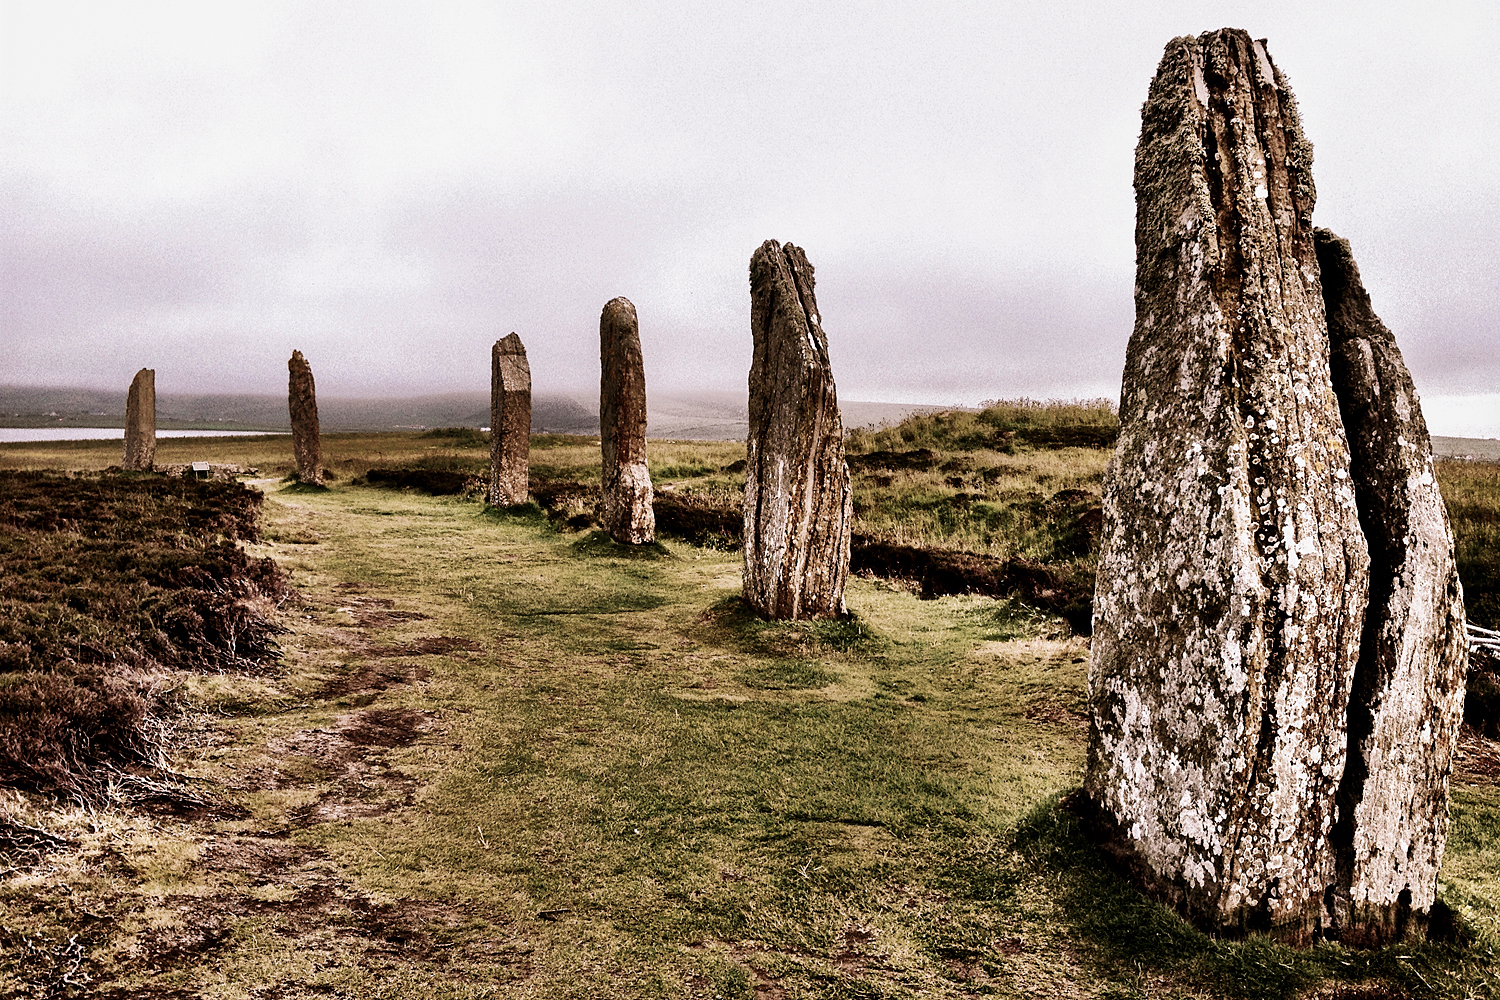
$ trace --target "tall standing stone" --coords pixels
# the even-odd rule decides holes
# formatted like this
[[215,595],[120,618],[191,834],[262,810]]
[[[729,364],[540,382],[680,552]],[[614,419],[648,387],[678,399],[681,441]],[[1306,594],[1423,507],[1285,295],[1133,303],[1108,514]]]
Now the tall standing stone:
[[156,404],[154,384],[154,370],[143,368],[136,373],[128,390],[123,462],[123,468],[148,471],[154,468],[156,420]]
[[1335,926],[1341,940],[1374,944],[1399,939],[1415,929],[1433,904],[1446,836],[1451,761],[1463,713],[1467,659],[1462,591],[1455,564],[1453,538],[1433,470],[1430,440],[1418,397],[1393,335],[1375,314],[1347,242],[1324,228],[1314,232],[1331,348],[1331,373],[1352,455],[1351,473],[1370,556],[1370,584],[1362,647],[1355,672],[1348,721],[1348,758],[1339,795],[1339,820],[1330,835],[1338,865]]
[[529,450],[531,426],[531,377],[525,349],[518,335],[513,332],[492,345],[491,457],[490,478],[486,501],[489,505],[500,507],[524,503],[528,496]]
[[617,297],[604,306],[600,322],[601,378],[600,417],[602,459],[603,527],[617,543],[637,545],[654,541],[655,518],[652,504],[653,492],[646,452],[647,411],[643,362],[635,306],[625,297]]
[[1348,448],[1330,378],[1327,335],[1310,219],[1314,201],[1310,153],[1288,83],[1260,43],[1239,30],[1226,29],[1169,42],[1147,99],[1136,157],[1137,227],[1136,322],[1127,353],[1118,448],[1107,473],[1090,679],[1092,723],[1085,789],[1103,825],[1146,883],[1203,924],[1219,929],[1265,929],[1294,942],[1306,941],[1330,924],[1324,901],[1337,876],[1328,840],[1346,753],[1346,711],[1366,600],[1368,556],[1358,521]]
[[849,566],[852,511],[851,481],[844,454],[843,429],[825,336],[814,296],[814,272],[802,249],[768,240],[753,255],[750,267],[753,361],[749,379],[749,422],[744,503],[744,598],[772,620],[830,617],[846,615],[844,592]]
[[302,483],[321,486],[324,479],[321,459],[320,432],[313,375],[309,365],[299,350],[295,350],[289,361],[289,412],[295,458],[299,479]]

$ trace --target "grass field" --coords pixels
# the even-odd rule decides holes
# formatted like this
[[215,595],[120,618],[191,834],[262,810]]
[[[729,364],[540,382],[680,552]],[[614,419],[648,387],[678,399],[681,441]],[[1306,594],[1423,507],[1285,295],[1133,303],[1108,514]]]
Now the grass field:
[[1465,590],[1465,602],[1469,620],[1491,629],[1500,629],[1500,463],[1448,461],[1438,463],[1437,472],[1456,539],[1456,557]]
[[[283,997],[1357,997],[1496,996],[1500,903],[1500,754],[1472,740],[1458,775],[1443,892],[1473,933],[1471,942],[1360,952],[1325,944],[1299,953],[1261,940],[1217,941],[1195,932],[1112,876],[1058,801],[1079,783],[1084,744],[1086,641],[1019,603],[968,596],[923,601],[899,586],[852,580],[849,622],[769,625],[741,610],[738,554],[668,541],[664,556],[625,552],[589,531],[560,532],[538,512],[488,513],[472,500],[352,485],[372,467],[470,468],[483,454],[468,441],[404,435],[328,435],[324,452],[339,477],[327,492],[279,483],[290,463],[286,439],[161,441],[158,461],[211,460],[257,466],[265,479],[264,540],[247,551],[277,560],[299,593],[277,673],[174,674],[174,767],[199,804],[161,815],[8,792],[0,807],[36,843],[9,846],[0,892],[0,995]],[[658,484],[733,491],[736,445],[652,444]],[[1093,483],[1076,446],[1016,447],[974,457],[974,470],[1029,462],[1045,497]],[[0,446],[0,465],[109,466],[115,445]],[[563,438],[538,440],[533,462],[550,476],[583,478],[597,463],[596,445]],[[941,466],[957,453],[941,452],[914,489],[975,493],[1004,479]]]

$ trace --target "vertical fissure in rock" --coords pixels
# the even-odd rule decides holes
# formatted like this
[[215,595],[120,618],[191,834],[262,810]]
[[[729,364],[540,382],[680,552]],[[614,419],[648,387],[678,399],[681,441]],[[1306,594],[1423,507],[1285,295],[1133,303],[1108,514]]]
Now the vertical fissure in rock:
[[1091,726],[1085,789],[1106,848],[1127,862],[1146,887],[1216,932],[1261,929],[1298,944],[1326,934],[1354,944],[1381,944],[1415,933],[1432,911],[1447,826],[1448,784],[1466,670],[1462,594],[1419,401],[1393,338],[1373,313],[1346,242],[1312,226],[1311,148],[1301,131],[1294,95],[1261,43],[1227,29],[1169,43],[1143,111],[1135,181],[1138,208],[1136,316],[1121,393],[1119,442],[1106,476],[1090,676]]
[[1339,818],[1329,836],[1337,861],[1335,933],[1352,944],[1380,944],[1421,930],[1436,900],[1436,881],[1445,844],[1451,761],[1461,717],[1467,659],[1461,589],[1454,559],[1452,534],[1432,466],[1430,440],[1416,391],[1393,336],[1374,312],[1347,241],[1323,228],[1313,232],[1330,341],[1330,369],[1352,455],[1350,472],[1371,562],[1368,610],[1357,659],[1347,719],[1347,762],[1338,793]]
[[[1134,181],[1138,199],[1136,324],[1127,353],[1119,443],[1107,475],[1090,682],[1093,723],[1085,787],[1111,843],[1158,893],[1217,931],[1264,927],[1288,941],[1307,941],[1318,932],[1333,871],[1323,841],[1346,751],[1343,722],[1363,606],[1365,559],[1355,516],[1345,443],[1328,374],[1322,307],[1308,236],[1280,193],[1312,191],[1289,172],[1305,144],[1290,91],[1264,51],[1243,32],[1228,29],[1169,43],[1145,107]],[[1330,580],[1352,585],[1330,595]]]
[[311,485],[320,486],[324,484],[324,475],[321,457],[320,430],[313,374],[309,364],[299,350],[295,350],[289,361],[289,386],[288,401],[294,453],[299,481]]
[[635,545],[653,542],[655,521],[652,505],[653,492],[646,451],[647,413],[644,370],[636,310],[629,300],[619,296],[605,305],[600,318],[601,381],[600,410],[602,502],[601,509],[604,528],[617,543]]

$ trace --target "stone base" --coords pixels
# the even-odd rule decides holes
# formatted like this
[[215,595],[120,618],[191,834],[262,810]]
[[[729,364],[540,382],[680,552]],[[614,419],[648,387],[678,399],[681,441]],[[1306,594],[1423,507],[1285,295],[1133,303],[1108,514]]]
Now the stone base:
[[617,482],[605,486],[602,515],[603,525],[613,540],[621,544],[639,545],[654,541],[655,519],[652,505],[653,493],[649,471],[642,465],[631,465],[620,468]]
[[1062,799],[1061,807],[1077,817],[1089,841],[1099,850],[1112,869],[1145,895],[1173,909],[1194,927],[1217,938],[1235,939],[1261,934],[1293,947],[1308,947],[1325,940],[1336,941],[1351,947],[1374,949],[1401,942],[1458,940],[1464,933],[1456,914],[1440,900],[1430,911],[1418,911],[1402,900],[1392,906],[1369,905],[1354,907],[1347,898],[1339,899],[1331,886],[1323,899],[1308,899],[1295,916],[1273,922],[1263,908],[1244,908],[1232,913],[1219,913],[1205,896],[1180,880],[1167,879],[1150,868],[1135,849],[1127,832],[1080,788]]

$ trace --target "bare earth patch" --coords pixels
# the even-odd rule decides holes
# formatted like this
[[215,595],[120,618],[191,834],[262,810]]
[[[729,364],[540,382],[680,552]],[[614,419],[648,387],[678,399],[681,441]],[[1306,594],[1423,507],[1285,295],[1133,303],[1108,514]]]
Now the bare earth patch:
[[[322,848],[298,841],[296,833],[324,823],[379,816],[412,804],[417,782],[388,763],[387,755],[433,734],[433,714],[402,706],[371,706],[340,714],[328,725],[270,738],[263,749],[275,765],[246,769],[225,790],[203,783],[122,776],[132,805],[145,814],[174,822],[173,833],[193,854],[194,881],[185,889],[154,896],[114,891],[78,904],[78,932],[66,940],[24,935],[4,944],[30,956],[18,995],[153,998],[197,997],[199,991],[177,987],[195,967],[221,962],[243,947],[247,930],[298,941],[297,950],[323,955],[328,969],[380,978],[416,964],[474,969],[474,976],[501,985],[531,976],[531,946],[516,938],[503,915],[466,904],[407,899],[379,901],[352,885]],[[12,865],[40,867],[81,849],[79,844],[0,812],[0,859]],[[324,686],[318,697],[376,696],[394,684],[426,678],[427,670],[388,664],[362,666]],[[250,811],[223,796],[311,789],[315,800],[286,811],[284,825],[245,831]],[[454,637],[432,636],[376,649],[376,657],[473,651],[475,643]],[[342,989],[300,983],[290,970],[253,992],[255,997],[345,995]],[[87,864],[126,884],[140,879],[136,861],[111,848]],[[374,618],[407,621],[424,616],[395,609],[390,599],[361,597],[353,631]],[[367,645],[358,634],[349,641],[338,646]],[[37,898],[36,906],[53,907],[58,902]]]

